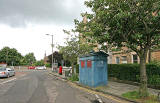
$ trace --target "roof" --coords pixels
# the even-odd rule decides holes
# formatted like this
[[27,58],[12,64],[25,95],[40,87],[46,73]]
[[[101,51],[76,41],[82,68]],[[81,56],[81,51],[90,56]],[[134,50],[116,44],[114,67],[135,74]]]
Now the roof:
[[95,56],[105,56],[105,57],[109,56],[106,52],[102,51],[98,51],[98,52],[91,51],[89,54],[81,56],[79,56],[80,58],[84,57]]

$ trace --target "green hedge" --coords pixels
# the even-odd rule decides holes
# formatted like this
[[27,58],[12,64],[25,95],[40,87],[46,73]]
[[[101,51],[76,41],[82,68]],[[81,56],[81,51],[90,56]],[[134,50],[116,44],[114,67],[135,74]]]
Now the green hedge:
[[79,79],[78,74],[73,74],[69,79],[69,80],[74,81],[79,81]]
[[[108,76],[111,77],[118,78],[116,79],[123,80],[136,82],[140,82],[140,70],[139,66],[140,68],[139,64],[109,64],[108,67]],[[148,80],[148,84],[156,86],[160,86],[160,66],[155,64],[148,64],[146,65]]]
[[44,65],[47,67],[51,67],[51,65],[52,64],[48,63]]
[[79,64],[76,64],[76,73],[80,74],[79,73]]

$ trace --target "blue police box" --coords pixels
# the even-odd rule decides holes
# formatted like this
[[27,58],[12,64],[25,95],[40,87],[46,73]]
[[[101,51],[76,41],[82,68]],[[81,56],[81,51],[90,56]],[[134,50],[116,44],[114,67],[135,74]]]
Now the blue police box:
[[90,52],[90,54],[79,57],[79,83],[87,86],[94,87],[107,85],[108,78],[107,71],[107,60],[108,54],[104,53],[106,52],[100,51],[98,52]]

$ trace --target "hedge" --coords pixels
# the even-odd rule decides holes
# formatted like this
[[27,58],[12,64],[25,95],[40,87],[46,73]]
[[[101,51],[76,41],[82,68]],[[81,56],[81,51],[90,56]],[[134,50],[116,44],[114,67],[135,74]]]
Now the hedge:
[[[111,77],[118,78],[116,79],[123,80],[136,82],[140,82],[140,68],[139,64],[108,64],[108,76]],[[149,85],[160,86],[160,66],[155,64],[147,64],[146,67],[148,79],[148,83]]]
[[80,74],[79,73],[79,64],[76,64],[76,73]]

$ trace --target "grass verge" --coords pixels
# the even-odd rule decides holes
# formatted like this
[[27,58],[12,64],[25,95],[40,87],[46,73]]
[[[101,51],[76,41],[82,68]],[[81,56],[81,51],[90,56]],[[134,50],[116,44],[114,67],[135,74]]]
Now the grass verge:
[[79,81],[78,75],[77,74],[73,74],[72,76],[68,78],[68,80],[73,81]]
[[132,91],[130,92],[129,92],[122,94],[123,97],[131,100],[134,100],[141,103],[160,103],[160,100],[159,102],[157,96],[151,95],[147,96],[149,97],[144,98],[140,98],[139,93],[136,91]]

